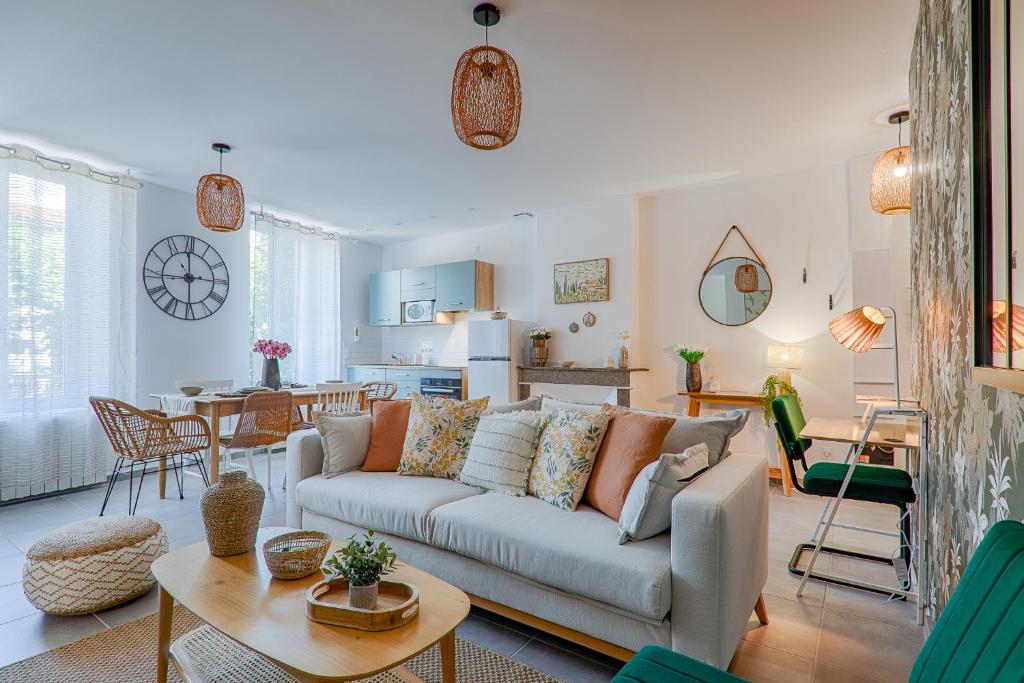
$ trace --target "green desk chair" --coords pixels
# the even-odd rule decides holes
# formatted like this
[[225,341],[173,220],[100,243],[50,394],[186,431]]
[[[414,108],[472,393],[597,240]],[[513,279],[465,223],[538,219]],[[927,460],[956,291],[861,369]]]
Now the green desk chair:
[[[809,542],[797,545],[789,564],[789,572],[802,577],[806,571],[798,568],[800,557],[807,550],[813,551],[816,545],[818,534],[827,534],[829,528],[821,529],[830,506],[839,504],[837,497],[851,465],[845,463],[819,462],[808,467],[805,455],[812,442],[798,436],[806,423],[797,398],[792,395],[782,395],[772,401],[772,410],[776,420],[776,428],[786,456],[786,463],[794,485],[800,492],[832,499],[826,503]],[[897,538],[899,542],[899,558],[876,555],[823,545],[821,551],[891,565],[903,590],[909,587],[908,571],[911,549],[911,527],[909,507],[916,499],[910,475],[905,471],[895,467],[855,464],[852,478],[842,498],[896,506],[899,511],[898,529],[894,532],[840,524],[834,526]],[[813,571],[813,567],[808,567],[810,578],[887,595],[893,594],[886,587]],[[796,473],[795,463],[800,464],[804,472],[802,484]]]
[[[1020,681],[1024,672],[1024,524],[1008,520],[993,525],[972,557],[958,585],[915,661],[908,683],[943,683]],[[651,645],[643,648],[614,676],[613,683],[744,683],[742,679],[666,648]]]

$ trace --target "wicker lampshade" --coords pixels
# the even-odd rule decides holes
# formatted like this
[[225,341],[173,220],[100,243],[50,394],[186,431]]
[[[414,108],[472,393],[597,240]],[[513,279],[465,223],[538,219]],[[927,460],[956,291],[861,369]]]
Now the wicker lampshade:
[[884,327],[886,319],[879,309],[869,306],[862,306],[832,320],[829,324],[830,333],[838,342],[851,351],[858,353],[864,353],[871,349],[872,345],[879,335]]
[[875,212],[886,215],[904,214],[910,212],[910,146],[900,146],[891,148],[882,153],[875,161],[872,172],[870,198],[872,208]]
[[521,108],[521,88],[518,70],[515,60],[505,51],[489,46],[478,46],[464,52],[457,63],[453,79],[451,102],[452,121],[457,136],[463,143],[478,149],[490,150],[504,147],[515,139],[519,127]]
[[222,173],[223,153],[230,151],[230,147],[222,143],[215,143],[212,148],[221,155],[221,172],[202,176],[198,183],[196,193],[196,206],[199,222],[208,229],[219,232],[229,232],[238,230],[243,225],[245,203],[243,190],[239,181],[232,177]]
[[[1006,353],[1007,323],[1007,302],[1003,300],[994,300],[992,304],[992,341],[993,351],[999,353]],[[1017,351],[1024,349],[1024,307],[1014,304],[1013,307],[1011,340],[1012,350]]]
[[737,267],[735,271],[735,286],[738,291],[742,293],[750,293],[757,290],[759,284],[757,271],[755,266],[747,263]]

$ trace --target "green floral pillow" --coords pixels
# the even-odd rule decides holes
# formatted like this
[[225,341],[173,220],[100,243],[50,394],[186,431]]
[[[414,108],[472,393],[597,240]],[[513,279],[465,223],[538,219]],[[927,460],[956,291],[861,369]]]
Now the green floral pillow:
[[414,392],[411,396],[411,409],[401,458],[398,469],[399,474],[425,476],[456,479],[463,467],[481,415],[487,409],[488,397],[460,402],[445,398],[428,398]]
[[602,441],[612,416],[610,412],[586,413],[568,409],[544,409],[545,422],[530,475],[528,493],[564,510],[574,510],[581,499]]

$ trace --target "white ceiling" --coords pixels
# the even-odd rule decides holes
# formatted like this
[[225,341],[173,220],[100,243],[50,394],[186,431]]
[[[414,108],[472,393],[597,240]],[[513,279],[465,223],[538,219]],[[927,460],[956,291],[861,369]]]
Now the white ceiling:
[[512,214],[624,192],[650,192],[736,175],[758,175],[834,162],[896,144],[894,130],[877,122],[879,113],[907,100],[907,76],[918,0],[498,0],[504,16],[491,33],[491,43],[510,51],[518,62],[524,93],[519,137],[506,149],[482,152],[459,143],[452,130],[449,105],[452,72],[459,53],[484,39],[470,15],[475,0],[35,0],[4,3],[0,64],[0,127],[10,139],[70,149],[156,183],[192,192],[198,176],[217,167],[210,143],[223,140],[236,148],[225,160],[225,171],[241,179],[249,199],[266,203],[267,209],[343,229],[373,229],[373,240],[384,241],[510,221]]

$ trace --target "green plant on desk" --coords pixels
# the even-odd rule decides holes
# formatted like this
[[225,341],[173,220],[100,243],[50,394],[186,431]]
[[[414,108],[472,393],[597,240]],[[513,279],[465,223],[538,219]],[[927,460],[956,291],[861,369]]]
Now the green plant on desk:
[[395,552],[383,542],[375,543],[373,539],[374,531],[370,529],[361,540],[352,535],[347,544],[338,550],[327,560],[322,568],[323,573],[329,578],[341,577],[347,579],[352,586],[369,586],[377,583],[380,577],[394,571],[397,557]]
[[778,375],[769,375],[765,380],[759,393],[763,411],[763,418],[766,426],[771,426],[775,421],[774,415],[772,411],[772,402],[777,396],[785,394],[790,394],[796,397],[802,407],[802,402],[796,389],[792,384],[783,380]]

